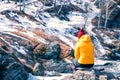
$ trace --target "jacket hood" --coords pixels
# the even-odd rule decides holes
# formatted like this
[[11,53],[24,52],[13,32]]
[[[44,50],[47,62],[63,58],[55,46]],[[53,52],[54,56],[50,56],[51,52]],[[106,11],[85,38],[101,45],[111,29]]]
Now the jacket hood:
[[87,42],[91,42],[91,40],[90,36],[86,34],[87,35],[83,35],[79,40],[80,41]]

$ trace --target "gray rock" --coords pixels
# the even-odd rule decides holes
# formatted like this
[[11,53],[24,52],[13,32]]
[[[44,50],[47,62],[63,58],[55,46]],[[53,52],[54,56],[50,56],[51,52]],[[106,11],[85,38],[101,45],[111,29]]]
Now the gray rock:
[[[103,26],[102,29],[105,26],[105,23],[107,28],[117,27],[118,28],[120,26],[120,16],[119,15],[120,14],[120,8],[118,7],[119,4],[112,1],[110,1],[105,3],[104,7],[101,9],[101,13],[92,20],[94,20],[92,23],[97,26],[98,26],[98,23],[100,26]],[[106,17],[106,12],[107,12],[107,17]],[[106,22],[106,19],[107,19],[107,22]],[[107,5],[109,5],[107,6]],[[99,20],[99,19],[101,19]],[[95,23],[94,22],[95,21]],[[107,12],[108,11],[108,12]],[[100,17],[99,16],[100,16]],[[105,22],[106,22],[106,23]]]
[[45,54],[45,58],[48,59],[59,59],[60,57],[61,49],[59,44],[54,44],[54,43],[50,45],[47,50]]
[[2,62],[3,58],[1,54],[0,55],[0,65]]
[[36,63],[33,69],[33,74],[35,75],[44,76],[44,70],[45,70],[43,65],[39,63]]
[[64,80],[96,80],[95,77],[95,76],[94,72],[90,71],[85,71],[77,70],[72,76],[68,76],[63,79]]
[[72,68],[72,64],[71,63],[67,63],[63,61],[56,62],[52,60],[50,60],[45,63],[44,64],[45,67],[47,71],[55,71],[61,73],[72,73],[73,72]]
[[24,68],[21,64],[17,63],[12,63],[14,64],[11,64],[6,72],[4,73],[3,80],[27,80],[29,75],[28,74],[24,69]]

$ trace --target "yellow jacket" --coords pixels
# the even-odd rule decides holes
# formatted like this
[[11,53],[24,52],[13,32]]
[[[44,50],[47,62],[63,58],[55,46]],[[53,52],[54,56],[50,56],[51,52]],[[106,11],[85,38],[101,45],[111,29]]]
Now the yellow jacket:
[[94,64],[94,46],[89,35],[85,34],[87,35],[84,35],[79,39],[77,44],[76,45],[75,50],[75,54],[74,55],[76,59],[77,59],[80,64]]

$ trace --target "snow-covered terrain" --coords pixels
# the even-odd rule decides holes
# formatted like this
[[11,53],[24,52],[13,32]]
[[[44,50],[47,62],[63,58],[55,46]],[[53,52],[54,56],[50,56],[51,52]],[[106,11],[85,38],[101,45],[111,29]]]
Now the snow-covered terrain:
[[[75,44],[72,40],[77,41],[77,38],[70,34],[69,35],[69,30],[72,30],[74,26],[81,27],[85,24],[85,17],[89,18],[88,19],[86,24],[86,28],[89,33],[94,34],[91,30],[93,27],[90,22],[91,20],[99,11],[93,4],[94,2],[93,3],[89,1],[85,0],[87,1],[83,1],[83,6],[85,2],[86,3],[89,3],[87,4],[92,3],[88,6],[90,7],[94,10],[93,11],[89,11],[89,13],[84,13],[72,12],[71,11],[69,15],[67,15],[70,20],[70,21],[61,20],[56,17],[51,17],[48,13],[44,12],[37,14],[37,10],[41,8],[43,6],[38,6],[42,3],[33,1],[34,3],[33,5],[31,1],[30,3],[32,4],[28,4],[25,8],[25,13],[29,15],[32,15],[36,20],[41,21],[39,22],[46,25],[44,26],[45,25],[41,25],[37,24],[37,22],[30,21],[27,17],[16,14],[18,13],[13,13],[12,10],[19,10],[19,6],[15,5],[14,2],[8,3],[10,4],[3,2],[4,6],[1,6],[0,5],[0,10],[1,12],[6,10],[10,10],[11,11],[8,15],[13,18],[15,18],[18,22],[19,20],[19,23],[12,21],[6,18],[6,16],[2,15],[0,15],[0,31],[2,32],[6,32],[10,33],[15,31],[19,31],[19,29],[25,30],[27,32],[22,32],[26,34],[27,34],[32,37],[36,36],[35,35],[32,31],[36,28],[41,28],[43,29],[50,34],[53,34],[59,36],[60,39],[69,45],[73,48],[74,48]],[[42,19],[42,22],[38,17],[39,15]],[[75,5],[77,5],[79,4],[76,4],[74,1]],[[37,39],[39,40],[39,36]],[[69,39],[67,38],[68,36],[69,38]],[[2,3],[0,4],[2,5]]]
[[[64,20],[60,20],[57,16],[53,16],[47,12],[41,11],[50,8],[43,5],[40,1],[34,0],[28,0],[28,2],[26,2],[26,5],[24,10],[24,14],[20,12],[19,2],[18,4],[16,4],[12,1],[10,1],[10,3],[5,2],[7,1],[0,1],[0,39],[12,48],[20,53],[21,53],[24,55],[26,55],[28,51],[23,45],[19,45],[18,42],[11,42],[8,40],[5,39],[7,38],[3,36],[1,36],[5,34],[9,35],[25,40],[30,41],[30,38],[32,41],[41,42],[46,44],[50,44],[48,43],[51,42],[44,38],[46,36],[39,36],[36,34],[37,30],[42,30],[41,29],[48,35],[52,36],[52,35],[56,36],[62,41],[74,49],[75,45],[77,41],[77,37],[76,34],[79,30],[76,28],[84,27],[84,25],[86,30],[92,37],[93,35],[94,40],[93,41],[97,50],[99,50],[99,54],[100,56],[104,54],[105,54],[105,50],[99,40],[96,36],[96,34],[91,30],[95,27],[91,24],[91,19],[97,15],[98,13],[99,15],[100,10],[95,7],[94,2],[90,2],[90,0],[83,0],[81,5],[74,1],[76,0],[71,0],[71,3],[80,7],[81,9],[85,10],[89,10],[88,11],[87,13],[83,13],[78,11],[70,11],[69,14],[66,15],[69,20],[70,21]],[[29,79],[27,80],[59,80],[63,78],[63,77],[67,75],[72,75],[70,74],[62,74],[62,76],[60,77],[48,77],[34,76],[31,74],[29,74]],[[100,35],[105,37],[103,39],[104,44],[105,43],[112,43],[112,40],[107,36],[103,36],[105,35],[101,33]],[[104,61],[99,62],[97,59],[95,65],[103,65],[109,62]],[[87,4],[88,5],[87,9],[86,9],[85,5]],[[24,38],[23,36],[24,34],[25,36]],[[58,4],[59,6],[59,1]],[[98,53],[97,51],[96,54]],[[39,32],[41,31],[37,31]],[[10,37],[6,37],[8,38]],[[22,37],[21,35],[22,34]]]

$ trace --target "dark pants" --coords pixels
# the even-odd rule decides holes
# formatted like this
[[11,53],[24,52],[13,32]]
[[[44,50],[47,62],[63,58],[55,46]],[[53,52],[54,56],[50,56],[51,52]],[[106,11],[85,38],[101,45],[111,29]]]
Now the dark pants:
[[93,67],[94,64],[83,64],[77,63],[79,62],[75,59],[74,58],[72,62],[73,64],[77,69],[77,67],[84,68],[89,68]]

